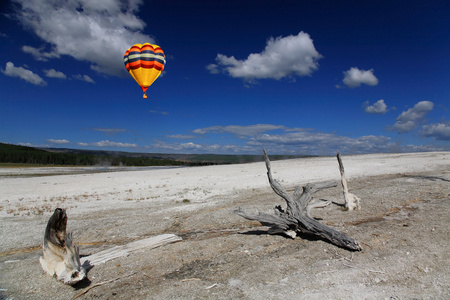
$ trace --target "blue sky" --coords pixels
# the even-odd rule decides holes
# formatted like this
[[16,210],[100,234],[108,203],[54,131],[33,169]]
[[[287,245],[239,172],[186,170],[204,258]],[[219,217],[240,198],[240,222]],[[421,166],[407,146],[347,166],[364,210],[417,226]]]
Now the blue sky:
[[[32,146],[112,150],[136,152],[245,154],[261,154],[264,147],[271,154],[334,155],[338,150],[345,154],[450,150],[450,1],[331,1],[311,0],[231,1],[47,0],[7,0],[0,3],[0,142]],[[142,99],[142,90],[128,74],[123,64],[123,54],[132,44],[146,42],[157,44],[165,51],[166,65],[163,73],[148,90],[148,100]]]

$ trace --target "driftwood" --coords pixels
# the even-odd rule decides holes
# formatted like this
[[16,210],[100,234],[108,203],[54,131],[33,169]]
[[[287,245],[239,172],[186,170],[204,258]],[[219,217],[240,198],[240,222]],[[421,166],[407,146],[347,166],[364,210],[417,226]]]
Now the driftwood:
[[123,245],[114,247],[110,249],[107,249],[91,255],[82,258],[81,261],[83,267],[88,270],[94,266],[108,261],[116,258],[121,257],[127,256],[132,253],[144,249],[150,249],[154,248],[170,243],[177,242],[182,240],[182,238],[176,235],[172,234],[164,234],[162,235],[156,236],[140,240]]
[[337,158],[339,166],[339,168],[341,176],[341,182],[343,189],[344,201],[344,208],[347,210],[351,211],[356,209],[361,210],[360,202],[360,198],[353,194],[348,192],[347,181],[345,177],[345,173],[343,164],[340,155],[339,150],[337,153]]
[[267,173],[269,182],[274,192],[286,201],[287,207],[285,211],[280,206],[276,206],[274,210],[274,215],[264,213],[254,214],[249,214],[245,212],[240,208],[233,212],[247,219],[259,221],[262,225],[270,227],[269,234],[284,234],[290,237],[294,238],[300,233],[317,236],[331,243],[349,250],[358,251],[363,250],[356,240],[342,233],[315,220],[310,214],[311,208],[323,207],[329,204],[330,201],[314,200],[311,195],[323,189],[337,186],[337,182],[329,182],[314,184],[308,184],[302,188],[297,187],[292,195],[288,194],[281,184],[273,179],[271,169],[270,161],[265,151],[264,151]]
[[65,284],[72,285],[82,280],[86,277],[86,271],[81,265],[78,246],[72,242],[72,236],[70,233],[66,234],[67,216],[65,210],[58,207],[48,221],[44,236],[43,251],[43,257],[40,257],[40,263],[45,272],[47,272],[50,276],[54,276],[59,280],[64,282]]
[[136,241],[109,249],[84,257],[80,259],[78,246],[72,243],[72,236],[70,233],[66,234],[67,218],[66,211],[60,208],[56,208],[49,220],[44,234],[43,255],[40,259],[41,266],[50,276],[54,276],[59,280],[69,285],[73,285],[82,280],[86,277],[87,271],[96,265],[106,262],[110,260],[128,255],[139,250],[155,248],[170,243],[176,242],[183,239],[173,234],[165,234]]

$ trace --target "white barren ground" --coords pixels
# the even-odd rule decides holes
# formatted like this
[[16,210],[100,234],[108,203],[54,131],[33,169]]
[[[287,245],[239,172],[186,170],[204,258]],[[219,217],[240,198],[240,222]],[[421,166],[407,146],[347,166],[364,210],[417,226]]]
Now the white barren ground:
[[[106,263],[89,271],[90,285],[117,278],[114,282],[95,287],[81,297],[106,299],[112,297],[150,299],[256,299],[267,298],[290,299],[379,299],[394,297],[398,299],[444,299],[449,297],[449,236],[450,152],[431,152],[425,153],[342,156],[350,191],[361,198],[362,212],[344,212],[336,206],[315,210],[313,214],[321,217],[323,222],[357,239],[365,249],[361,252],[351,253],[320,240],[298,238],[294,240],[265,234],[265,228],[233,214],[231,210],[241,207],[245,210],[270,212],[275,205],[285,203],[270,190],[264,162],[247,164],[181,168],[141,169],[97,173],[88,168],[50,168],[0,169],[0,298],[63,299],[75,296],[88,287],[88,283],[76,289],[62,285],[41,272],[38,259],[46,223],[56,206],[67,209],[69,230],[80,245],[80,254],[87,255],[121,244],[164,233],[174,233],[183,237],[183,241]],[[336,157],[272,161],[273,177],[289,190],[309,183],[341,179]],[[317,196],[329,199],[342,199],[340,185]]]

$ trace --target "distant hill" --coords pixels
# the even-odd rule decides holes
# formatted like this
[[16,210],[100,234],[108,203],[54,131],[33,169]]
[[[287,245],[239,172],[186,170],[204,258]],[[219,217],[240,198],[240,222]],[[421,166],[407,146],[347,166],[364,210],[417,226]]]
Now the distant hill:
[[[200,165],[225,164],[233,164],[257,162],[265,160],[263,155],[233,155],[211,154],[175,154],[153,153],[139,153],[116,151],[94,150],[86,150],[63,148],[37,148],[8,144],[4,143],[0,143],[0,163],[21,163],[51,165],[101,165],[124,166],[162,166],[185,165],[191,166]],[[271,160],[277,160],[307,157],[309,156],[281,155],[270,155]]]

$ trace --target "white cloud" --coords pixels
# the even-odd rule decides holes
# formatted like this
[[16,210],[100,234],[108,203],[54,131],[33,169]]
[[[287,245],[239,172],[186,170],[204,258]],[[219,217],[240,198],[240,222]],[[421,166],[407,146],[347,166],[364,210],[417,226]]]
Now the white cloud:
[[219,74],[220,72],[219,66],[215,64],[210,64],[206,66],[206,69],[212,74]]
[[206,67],[211,73],[215,74],[222,70],[229,74],[231,77],[240,78],[250,81],[257,79],[274,79],[278,80],[285,77],[296,76],[304,76],[309,75],[318,68],[317,60],[322,57],[316,50],[312,40],[308,34],[302,31],[296,36],[292,35],[285,37],[270,38],[267,42],[265,49],[260,53],[251,53],[246,60],[238,60],[233,56],[229,57],[219,53],[216,58],[216,64],[211,64]]
[[[213,126],[192,131],[199,134],[213,133],[211,134],[228,133],[234,134],[245,141],[245,145],[213,145],[188,143],[184,144],[171,144],[159,143],[160,148],[165,147],[166,150],[181,151],[189,145],[192,149],[195,148],[196,152],[225,153],[260,153],[263,147],[273,153],[294,154],[333,154],[337,150],[354,153],[381,152],[389,152],[392,145],[390,138],[382,136],[365,136],[357,138],[351,138],[330,133],[317,132],[306,128],[289,128],[281,125],[263,124],[257,124],[258,125],[240,126],[235,125],[229,126]],[[267,133],[275,130],[281,130],[281,132]]]
[[126,129],[116,128],[92,128],[92,130],[102,132],[106,134],[113,135],[123,132],[127,131]]
[[222,126],[215,126],[204,128],[197,129],[192,132],[199,134],[205,134],[210,132],[215,133],[230,133],[234,134],[238,136],[252,136],[268,131],[280,129],[285,129],[285,127],[280,125],[262,124],[256,124],[258,125],[240,126],[236,125]]
[[15,67],[13,63],[11,62],[7,62],[6,65],[5,70],[1,69],[1,72],[6,75],[12,77],[17,77],[22,79],[32,84],[37,85],[43,86],[47,85],[46,81],[42,79],[39,75],[36,74],[31,71],[21,67]]
[[88,143],[80,142],[78,142],[77,145],[82,146],[84,147],[90,145]]
[[344,152],[356,154],[359,153],[369,153],[386,152],[390,143],[390,138],[383,136],[364,136],[357,138],[352,138],[331,133],[327,133],[311,131],[302,131],[283,134],[273,135],[266,134],[254,137],[250,139],[249,144],[256,146],[277,148],[282,146],[286,149],[290,149],[292,152],[312,154],[330,154],[334,153],[338,150]]
[[414,107],[402,112],[397,118],[395,124],[389,129],[396,131],[400,133],[405,133],[410,131],[416,128],[419,124],[419,123],[423,121],[427,113],[433,109],[434,104],[430,101],[422,101],[417,103]]
[[230,145],[208,144],[201,144],[192,142],[184,143],[168,143],[161,141],[156,142],[153,146],[149,147],[159,151],[173,153],[212,153],[216,154],[221,153],[231,153],[235,154],[250,153],[255,153],[255,148],[247,146]]
[[149,110],[150,113],[159,114],[164,115],[168,115],[169,113],[162,111],[153,110]]
[[49,69],[51,70],[44,70],[44,72],[47,77],[54,78],[65,79],[67,78],[65,74],[63,72],[57,71],[53,69]]
[[95,81],[92,78],[87,75],[85,75],[77,74],[72,77],[78,80],[85,81],[90,83],[94,83],[95,85]]
[[39,48],[35,48],[30,46],[26,46],[26,45],[22,47],[22,51],[26,53],[31,54],[36,60],[41,61],[48,61],[49,58],[58,58],[60,57],[58,53],[54,52],[45,52],[43,47]]
[[94,143],[93,143],[90,145],[101,147],[133,147],[131,148],[138,147],[136,146],[138,145],[129,143],[113,142],[108,140],[105,140]]
[[218,144],[200,144],[192,142],[186,143],[166,143],[161,141],[151,146],[155,149],[166,152],[183,153],[187,153],[191,152],[200,153],[257,154],[261,154],[263,148],[274,154],[298,154],[321,155],[334,155],[338,149],[342,152],[354,154],[367,153],[383,153],[395,151],[401,151],[394,143],[390,142],[390,138],[383,136],[365,136],[357,138],[351,138],[330,133],[320,133],[306,130],[301,132],[276,134],[264,134],[253,137],[247,137],[245,145],[229,144],[222,145]]
[[36,145],[34,145],[30,143],[20,143],[19,141],[18,145],[29,147],[39,147]]
[[[142,32],[146,24],[135,15],[144,1],[140,0],[79,0],[75,1],[57,0],[43,0],[39,1],[19,0],[12,0],[20,5],[21,9],[17,11],[17,17],[24,26],[30,29],[47,44],[43,48],[24,47],[23,51],[30,53],[38,59],[43,60],[54,58],[64,55],[70,56],[80,61],[86,61],[90,63],[93,70],[112,75],[126,74],[122,58],[124,53],[132,44],[146,42],[154,43],[154,39]],[[49,51],[44,50],[49,47]]]
[[53,144],[66,144],[71,143],[68,140],[64,139],[47,139],[46,141]]
[[305,130],[300,132],[293,132],[281,134],[264,134],[250,138],[246,145],[253,147],[255,153],[260,149],[267,149],[274,153],[328,155],[335,155],[336,151],[351,154],[382,153],[401,152],[430,151],[442,150],[443,147],[426,145],[409,145],[403,146],[400,144],[392,142],[390,137],[369,135],[354,138],[340,135],[333,133],[318,132],[309,130]]
[[[346,152],[361,153],[389,152],[392,145],[389,137],[381,136],[365,136],[357,138],[351,138],[330,133],[319,132],[306,128],[289,128],[281,125],[263,124],[255,124],[257,125],[241,126],[236,125],[224,126],[213,126],[192,131],[197,134],[202,134],[211,133],[215,134],[224,133],[231,133],[246,141],[246,146],[233,145],[229,145],[226,150],[223,145],[218,148],[222,151],[227,151],[239,153],[259,153],[263,148],[270,149],[272,153],[288,153],[297,154],[301,153],[312,154],[333,154],[338,150]],[[207,146],[202,151],[208,151]],[[272,131],[276,131],[273,133],[268,133]]]
[[[235,140],[235,143],[220,144],[214,143],[212,144],[195,142],[195,136],[190,137],[181,135],[169,136],[173,138],[191,138],[192,140],[186,143],[168,143],[164,141],[158,141],[154,144],[146,147],[154,151],[172,153],[194,153],[237,154],[262,154],[262,148],[273,154],[286,154],[331,155],[335,155],[337,150],[347,154],[383,153],[400,152],[435,151],[441,151],[450,150],[450,148],[445,146],[427,145],[402,145],[398,142],[392,142],[390,137],[369,135],[354,138],[332,133],[320,132],[306,128],[290,128],[278,125],[263,124],[265,125],[235,126],[213,126],[206,128],[194,130],[194,133],[203,134],[207,133],[212,134],[220,134],[225,132],[235,134],[239,139]],[[244,134],[236,130],[239,128],[247,133]],[[272,131],[275,129],[280,129],[277,131]],[[248,128],[251,130],[244,131]]]
[[425,137],[432,137],[436,140],[439,140],[450,141],[450,122],[442,122],[440,123],[431,124],[427,125],[424,125],[420,134]]
[[373,73],[373,69],[369,70],[360,70],[355,67],[353,67],[348,70],[344,72],[344,76],[343,83],[349,87],[351,88],[358,87],[362,84],[371,85],[369,86],[374,86],[378,84],[378,80]]
[[369,105],[369,101],[366,101],[363,106],[366,113],[375,114],[385,114],[387,111],[387,106],[382,98],[375,103],[373,105]]
[[191,135],[175,134],[177,135],[169,135],[166,137],[177,139],[191,139],[196,137],[192,135]]
[[[179,144],[180,149],[189,150],[195,150],[204,149],[205,147],[199,144],[196,144],[192,142],[187,142],[189,143],[185,143]],[[211,146],[214,147],[214,145],[209,145],[211,148]]]

